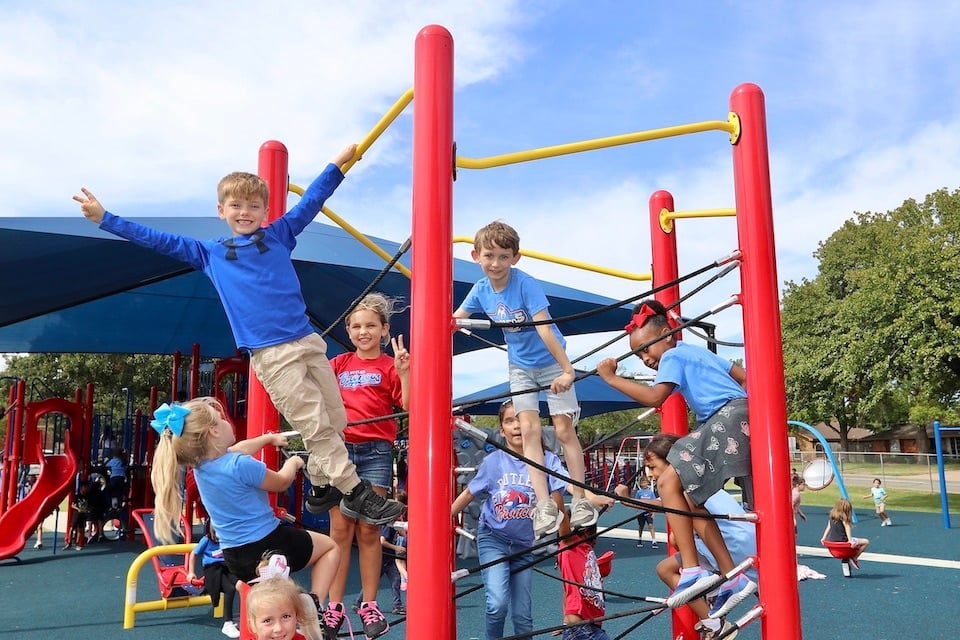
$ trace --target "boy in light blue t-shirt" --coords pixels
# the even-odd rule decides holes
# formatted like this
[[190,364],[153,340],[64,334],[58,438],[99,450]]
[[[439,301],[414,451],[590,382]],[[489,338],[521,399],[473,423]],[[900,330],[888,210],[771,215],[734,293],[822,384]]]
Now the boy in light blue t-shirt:
[[[476,233],[472,255],[486,276],[476,283],[454,314],[454,318],[466,318],[475,313],[485,313],[492,321],[521,325],[502,328],[507,350],[511,393],[530,391],[512,397],[523,437],[523,455],[534,463],[544,466],[539,409],[539,388],[549,386],[546,392],[551,418],[572,480],[583,484],[585,471],[582,448],[575,428],[580,410],[574,387],[575,372],[565,352],[565,339],[554,324],[549,323],[548,301],[538,281],[514,267],[521,257],[517,232],[507,224],[495,220]],[[563,515],[550,499],[546,474],[530,465],[529,472],[536,499],[531,515],[535,533],[538,537],[557,531]],[[583,488],[571,484],[571,525],[576,529],[596,524],[598,511],[585,496]],[[531,320],[545,324],[530,325]]]

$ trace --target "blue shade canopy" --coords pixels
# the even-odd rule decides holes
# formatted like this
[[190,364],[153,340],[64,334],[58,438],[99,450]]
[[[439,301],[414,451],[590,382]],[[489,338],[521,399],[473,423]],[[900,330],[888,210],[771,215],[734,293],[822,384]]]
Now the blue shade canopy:
[[[196,342],[205,356],[223,357],[235,354],[236,348],[217,294],[205,276],[183,263],[142,248],[104,232],[81,216],[69,217],[0,218],[0,267],[3,301],[0,305],[0,353],[127,353],[170,354],[176,351],[188,352]],[[382,259],[339,228],[314,222],[300,235],[293,255],[311,319],[320,332],[334,322],[386,265]],[[573,316],[612,303],[611,299],[544,281],[543,285],[553,317]],[[198,238],[219,238],[227,231],[223,222],[214,216],[137,218],[137,222],[161,230]],[[566,336],[621,329],[629,312],[617,309],[559,325]],[[483,272],[471,261],[454,260],[453,305],[458,304]],[[410,280],[393,270],[374,289],[410,301]],[[350,347],[342,322],[327,338],[331,356]],[[409,336],[409,309],[391,319],[391,334]],[[454,338],[455,354],[486,347],[482,342],[458,334]],[[370,238],[391,256],[400,248],[398,243]],[[503,342],[499,330],[474,332],[498,343]],[[400,261],[409,267],[409,254]]]

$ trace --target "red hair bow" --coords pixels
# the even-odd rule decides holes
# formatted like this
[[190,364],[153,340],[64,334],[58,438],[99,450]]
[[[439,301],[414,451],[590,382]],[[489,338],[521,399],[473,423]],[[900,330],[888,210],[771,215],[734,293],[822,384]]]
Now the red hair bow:
[[[647,323],[649,319],[660,314],[644,302],[633,316],[630,322],[623,328],[627,334],[631,334],[633,330],[642,328]],[[672,328],[677,328],[677,322],[667,314],[667,324]]]
[[651,318],[657,315],[657,312],[648,305],[645,302],[634,315],[629,323],[623,328],[627,334],[631,334],[633,330],[642,328],[647,322]]

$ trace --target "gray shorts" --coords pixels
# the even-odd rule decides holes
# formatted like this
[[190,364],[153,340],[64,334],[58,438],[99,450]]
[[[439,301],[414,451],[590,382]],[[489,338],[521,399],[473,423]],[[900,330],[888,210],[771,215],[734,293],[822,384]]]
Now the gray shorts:
[[[561,366],[555,363],[547,367],[535,369],[525,369],[510,363],[509,368],[509,380],[511,393],[548,386],[559,376],[563,373]],[[546,397],[550,415],[571,415],[576,426],[580,411],[575,390],[575,384],[568,391],[557,394],[552,393],[549,388],[543,391]],[[539,394],[534,392],[513,396],[514,411],[518,414],[523,411],[536,411],[539,415]]]

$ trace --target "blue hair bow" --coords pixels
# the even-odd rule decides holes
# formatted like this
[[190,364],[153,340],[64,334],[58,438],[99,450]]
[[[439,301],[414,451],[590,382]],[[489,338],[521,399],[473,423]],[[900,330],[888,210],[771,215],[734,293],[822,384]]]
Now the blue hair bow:
[[165,402],[154,411],[154,420],[151,421],[151,425],[156,431],[162,435],[165,429],[169,428],[173,434],[179,437],[182,435],[184,424],[184,417],[191,413],[191,410],[178,404],[169,405]]

